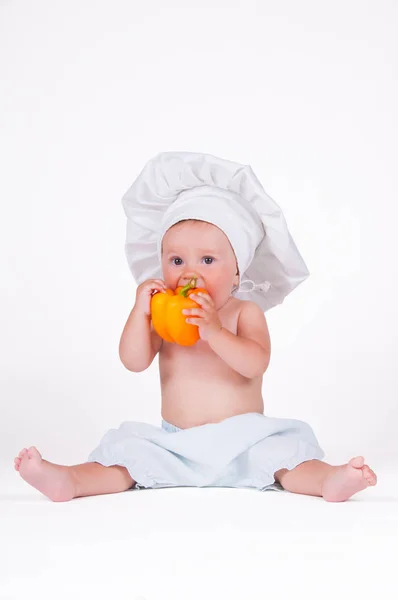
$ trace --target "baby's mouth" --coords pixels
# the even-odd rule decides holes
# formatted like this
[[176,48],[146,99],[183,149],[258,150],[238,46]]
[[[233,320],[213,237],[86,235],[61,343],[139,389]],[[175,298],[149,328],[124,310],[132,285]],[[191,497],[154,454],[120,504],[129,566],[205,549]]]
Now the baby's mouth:
[[[180,281],[178,284],[178,286],[183,286],[183,287],[187,285],[195,278],[193,277],[186,280]],[[198,278],[196,278],[195,287],[199,288],[200,287],[206,289],[206,287],[202,281]]]

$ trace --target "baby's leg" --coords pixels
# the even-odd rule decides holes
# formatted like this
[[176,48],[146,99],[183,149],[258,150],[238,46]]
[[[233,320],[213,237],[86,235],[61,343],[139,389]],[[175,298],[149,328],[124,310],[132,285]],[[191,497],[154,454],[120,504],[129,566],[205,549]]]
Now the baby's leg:
[[317,496],[322,496],[325,500],[333,502],[345,501],[353,495],[369,486],[374,486],[377,482],[376,474],[372,471],[368,465],[365,465],[363,457],[359,456],[350,460],[347,464],[339,466],[333,466],[318,460],[311,460],[302,463],[290,471],[286,469],[281,469],[274,474],[275,480],[280,482],[285,490],[295,493]]
[[53,501],[67,501],[77,497],[121,492],[131,488],[136,483],[130,476],[128,472],[124,467],[118,466],[105,467],[97,463],[86,463],[74,466],[57,465],[42,459],[41,455],[35,447],[23,449],[14,461],[15,468],[20,474],[22,478]]

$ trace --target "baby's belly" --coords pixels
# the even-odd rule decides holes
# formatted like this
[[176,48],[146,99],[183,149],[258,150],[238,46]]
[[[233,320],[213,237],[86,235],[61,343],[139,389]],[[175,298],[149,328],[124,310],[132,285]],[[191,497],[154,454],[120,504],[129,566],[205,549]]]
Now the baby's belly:
[[209,423],[217,423],[229,417],[250,412],[264,413],[264,405],[261,391],[262,385],[262,377],[250,380],[243,378],[241,382],[215,379],[208,374],[204,377],[196,378],[192,376],[188,379],[179,377],[171,378],[166,382],[161,382],[162,402],[162,418],[182,429]]

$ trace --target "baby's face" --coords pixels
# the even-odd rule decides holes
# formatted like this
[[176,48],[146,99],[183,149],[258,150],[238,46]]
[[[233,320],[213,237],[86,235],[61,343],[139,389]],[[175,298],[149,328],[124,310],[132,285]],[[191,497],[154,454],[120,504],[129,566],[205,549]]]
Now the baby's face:
[[217,308],[221,307],[227,300],[231,294],[233,286],[238,284],[237,267],[235,255],[227,237],[219,228],[212,224],[205,222],[180,222],[168,230],[163,238],[162,267],[163,277],[167,287],[174,289],[179,286],[187,284],[193,275],[197,277],[197,287],[202,287],[206,289],[214,301]]

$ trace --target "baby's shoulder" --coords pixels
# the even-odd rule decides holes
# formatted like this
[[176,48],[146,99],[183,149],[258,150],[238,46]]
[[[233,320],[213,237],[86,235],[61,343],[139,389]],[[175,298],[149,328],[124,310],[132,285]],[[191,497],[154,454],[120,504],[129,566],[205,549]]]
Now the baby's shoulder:
[[226,317],[238,320],[242,307],[245,303],[245,301],[240,300],[232,296],[231,296],[223,307],[219,310],[219,314],[221,317],[225,315]]
[[249,300],[243,300],[236,298],[232,298],[233,303],[231,303],[231,310],[235,312],[239,315],[243,314],[246,315],[256,315],[265,318],[264,312],[261,308],[256,302]]
[[219,314],[223,326],[236,334],[239,328],[245,328],[245,324],[262,324],[266,323],[264,314],[259,305],[252,301],[248,300],[241,300],[232,296]]
[[264,312],[260,306],[256,302],[248,300],[242,300],[238,308],[238,327],[242,328],[246,326],[260,326],[267,329],[267,321]]

